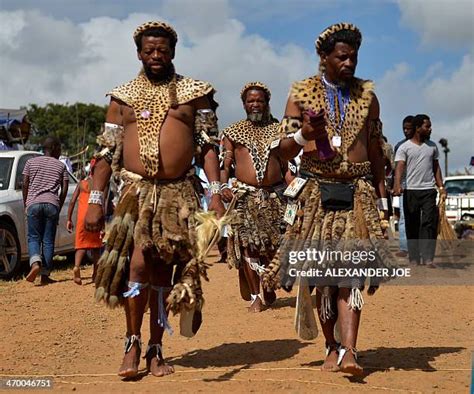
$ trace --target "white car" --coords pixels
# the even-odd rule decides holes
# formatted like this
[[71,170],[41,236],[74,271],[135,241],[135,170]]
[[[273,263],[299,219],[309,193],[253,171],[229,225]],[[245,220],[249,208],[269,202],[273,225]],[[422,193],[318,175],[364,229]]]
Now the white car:
[[470,220],[474,219],[474,175],[461,175],[457,176],[445,177],[444,186],[447,192],[446,209],[447,220],[453,223],[462,220]]
[[[33,157],[41,155],[40,153],[32,151],[1,151],[0,156],[0,279],[11,279],[20,273],[24,262],[28,261],[27,234],[27,228],[22,195],[22,174],[26,161]],[[69,233],[66,228],[67,213],[70,200],[77,184],[77,180],[70,174],[68,194],[61,212],[55,242],[55,253],[68,253],[74,251],[74,234]]]

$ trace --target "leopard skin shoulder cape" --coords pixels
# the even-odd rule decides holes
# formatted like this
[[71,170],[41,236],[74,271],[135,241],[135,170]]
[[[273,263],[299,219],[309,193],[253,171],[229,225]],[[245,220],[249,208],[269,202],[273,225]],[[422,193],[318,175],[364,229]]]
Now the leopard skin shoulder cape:
[[[136,78],[129,82],[114,89],[107,94],[123,102],[132,108],[136,117],[140,150],[140,158],[145,168],[147,175],[151,177],[155,176],[158,172],[159,168],[159,141],[160,131],[166,116],[173,103],[170,98],[170,87],[172,87],[172,80],[164,81],[160,83],[152,83],[142,71]],[[213,87],[209,83],[201,81],[175,74],[176,82],[176,104],[180,105],[206,95],[214,91]]]

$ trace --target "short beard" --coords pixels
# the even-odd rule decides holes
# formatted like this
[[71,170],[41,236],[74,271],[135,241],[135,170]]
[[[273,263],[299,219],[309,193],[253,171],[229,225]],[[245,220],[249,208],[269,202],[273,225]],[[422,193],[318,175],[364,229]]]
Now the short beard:
[[262,121],[264,118],[264,113],[251,113],[247,115],[247,119],[250,121],[255,123],[262,122]]
[[167,65],[165,65],[164,69],[159,73],[153,73],[150,68],[143,64],[143,68],[146,75],[149,80],[155,82],[160,82],[169,79],[175,72],[174,66],[172,62],[171,62]]

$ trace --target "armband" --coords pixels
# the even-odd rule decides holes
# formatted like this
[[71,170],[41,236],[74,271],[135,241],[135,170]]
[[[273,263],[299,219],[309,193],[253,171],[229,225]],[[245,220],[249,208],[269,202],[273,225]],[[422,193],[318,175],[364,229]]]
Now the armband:
[[221,194],[221,183],[218,181],[213,181],[209,183],[209,185],[208,189],[211,195],[220,194]]
[[304,146],[310,142],[303,137],[301,129],[299,129],[293,136],[293,138],[297,144],[301,146]]
[[387,211],[388,209],[388,199],[386,198],[381,198],[377,199],[377,208],[382,211]]
[[102,206],[103,206],[103,199],[104,193],[103,191],[95,190],[91,190],[90,193],[88,201],[88,204],[96,204]]

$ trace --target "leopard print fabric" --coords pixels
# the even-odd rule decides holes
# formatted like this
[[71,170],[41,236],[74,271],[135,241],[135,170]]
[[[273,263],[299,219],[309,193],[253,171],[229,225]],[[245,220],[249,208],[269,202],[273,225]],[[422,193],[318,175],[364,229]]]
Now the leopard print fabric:
[[256,124],[248,120],[242,120],[231,125],[223,130],[222,134],[233,142],[245,146],[249,151],[256,173],[256,179],[260,184],[263,180],[265,175],[271,148],[271,144],[278,135],[279,123],[276,121],[271,121],[267,123],[260,124]]
[[[169,109],[172,105],[169,92],[171,81],[164,81],[160,83],[153,83],[148,79],[144,73],[140,73],[138,77],[131,81],[114,89],[107,94],[123,102],[132,108],[136,117],[140,150],[140,158],[144,166],[148,176],[153,177],[157,175],[159,168],[159,138],[161,128]],[[204,96],[215,91],[209,83],[196,80],[175,74],[176,82],[176,94],[177,104],[183,104]]]
[[[346,116],[344,124],[340,132],[342,143],[340,148],[333,148],[339,153],[332,161],[320,161],[317,157],[302,155],[300,170],[318,174],[332,173],[353,176],[361,176],[370,172],[370,162],[354,163],[348,161],[348,152],[359,134],[365,127],[369,109],[372,99],[374,86],[372,82],[354,78],[350,88],[350,102],[346,111]],[[319,76],[314,76],[293,84],[290,94],[295,102],[299,105],[301,112],[311,109],[316,112],[323,107],[328,114],[323,83]],[[301,120],[297,118],[285,118],[281,124],[279,133],[289,135],[297,130],[301,124]],[[326,129],[330,142],[337,133],[332,124],[328,121]]]

